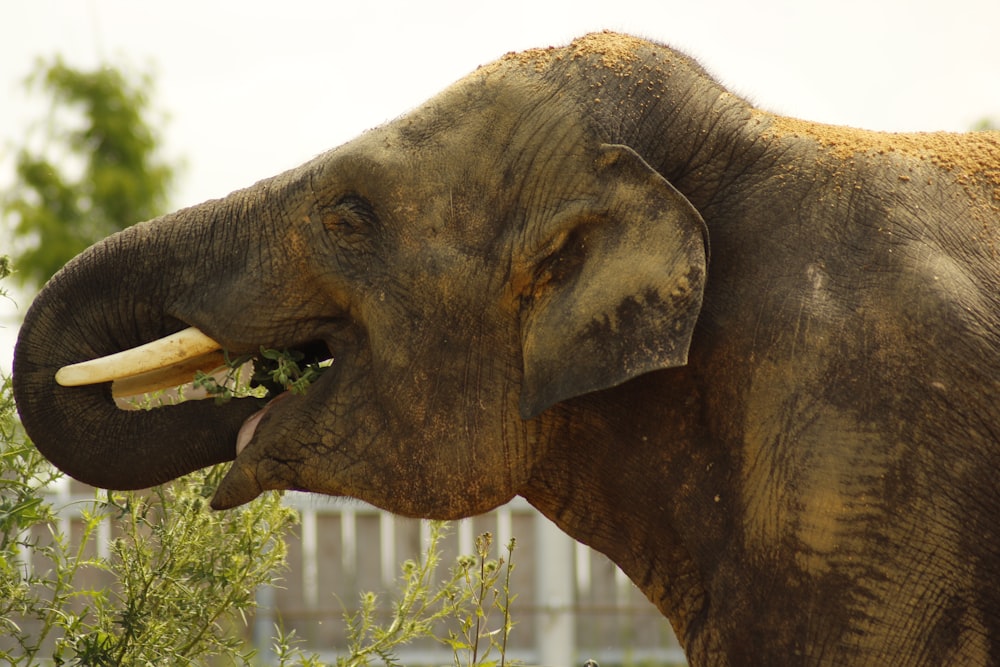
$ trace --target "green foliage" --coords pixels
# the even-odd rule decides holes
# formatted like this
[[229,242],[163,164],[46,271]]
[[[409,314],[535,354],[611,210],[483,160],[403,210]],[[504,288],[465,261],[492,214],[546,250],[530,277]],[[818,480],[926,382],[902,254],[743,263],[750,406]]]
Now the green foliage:
[[[48,61],[40,60],[26,84],[29,90],[39,85],[51,101],[51,111],[43,149],[19,148],[16,159],[16,183],[0,202],[0,210],[13,219],[13,234],[23,248],[15,257],[20,282],[40,286],[67,261],[97,240],[137,222],[155,217],[164,211],[176,168],[158,159],[156,153],[159,137],[147,118],[152,79],[149,75],[129,76],[109,66],[92,71],[75,70],[56,58]],[[69,120],[65,112],[70,111],[79,118]],[[69,173],[75,165],[80,173]]]
[[[298,350],[261,348],[258,355],[226,356],[226,365],[211,372],[195,371],[192,387],[203,389],[220,403],[224,403],[233,398],[252,396],[262,397],[288,391],[294,394],[304,394],[309,386],[329,367],[326,361],[305,361],[305,354]],[[253,371],[248,381],[243,379],[243,372],[249,362]]]
[[[18,435],[8,380],[0,393],[0,633],[0,660],[10,665],[65,664],[92,665],[149,664],[203,664],[216,655],[248,665],[253,655],[240,633],[255,605],[254,592],[258,585],[271,582],[285,563],[285,534],[296,518],[292,510],[283,506],[279,494],[267,494],[237,511],[215,513],[208,510],[208,501],[223,472],[221,467],[204,470],[147,493],[111,493],[88,502],[77,510],[72,539],[60,528],[59,509],[44,497],[42,489],[60,477],[42,458],[38,451]],[[95,544],[99,527],[110,520],[117,531],[106,555],[98,555]]]
[[[495,649],[499,657],[499,665],[506,665],[506,643],[513,626],[509,608],[516,597],[510,590],[510,576],[513,569],[512,556],[516,541],[512,538],[507,546],[508,556],[506,569],[503,558],[489,561],[492,539],[491,533],[485,533],[476,538],[477,559],[460,559],[458,567],[471,604],[464,604],[462,608],[472,611],[458,614],[460,634],[449,633],[449,643],[453,648],[456,665],[463,665],[461,650],[467,655],[466,665],[497,665],[497,660],[491,658]],[[490,630],[490,612],[495,609],[500,612],[502,619],[500,626],[494,630]],[[483,637],[488,640],[481,656],[480,652]],[[504,579],[500,583],[501,572]]]
[[985,117],[973,124],[972,129],[974,131],[993,131],[1000,130],[1000,126],[994,118],[989,117]]
[[[492,537],[488,532],[476,539],[477,555],[459,558],[446,581],[436,583],[441,558],[439,544],[447,528],[445,522],[431,522],[430,541],[420,560],[404,562],[402,577],[390,620],[382,625],[377,622],[378,597],[370,592],[361,595],[359,612],[344,617],[349,629],[348,654],[337,659],[337,667],[364,667],[376,661],[389,667],[400,664],[394,652],[403,645],[426,637],[447,645],[452,649],[456,667],[466,666],[493,667],[506,664],[506,641],[513,627],[509,609],[515,597],[509,588],[514,540],[508,543],[508,558],[490,559]],[[495,628],[491,627],[490,616],[495,609],[503,618]]]
[[111,562],[121,590],[100,623],[91,624],[87,633],[78,633],[70,644],[79,656],[79,646],[98,647],[100,656],[108,659],[108,664],[134,664],[200,660],[213,655],[235,656],[245,661],[250,654],[241,654],[242,640],[233,630],[234,625],[247,623],[245,614],[255,606],[254,591],[259,584],[270,582],[285,560],[284,533],[294,520],[294,513],[281,505],[280,495],[271,494],[252,507],[231,513],[209,513],[207,504],[222,475],[222,466],[186,477],[181,483],[154,489],[149,498],[135,494],[111,494],[103,509],[113,513],[124,534],[113,542]]
[[296,350],[278,350],[261,348],[261,368],[269,380],[294,394],[304,394],[309,385],[317,379],[324,370],[318,363],[300,365],[306,355]]

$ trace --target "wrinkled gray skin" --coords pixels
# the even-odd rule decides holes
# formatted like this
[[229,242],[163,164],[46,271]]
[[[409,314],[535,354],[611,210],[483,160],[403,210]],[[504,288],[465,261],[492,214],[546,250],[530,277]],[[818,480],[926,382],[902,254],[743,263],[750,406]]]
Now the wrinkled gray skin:
[[40,449],[71,476],[108,488],[142,487],[233,456],[236,430],[259,405],[250,399],[219,407],[206,400],[143,414],[115,410],[106,385],[63,389],[52,382],[56,367],[124,349],[194,324],[235,352],[323,342],[336,363],[308,393],[274,403],[216,494],[215,507],[235,507],[267,489],[299,489],[358,498],[409,516],[460,517],[488,510],[520,493],[573,537],[612,557],[671,621],[693,664],[966,665],[1000,661],[1000,458],[998,252],[1000,145],[995,134],[892,136],[812,125],[763,113],[723,89],[690,60],[663,46],[604,33],[565,48],[516,54],[475,72],[418,109],[300,167],[231,195],[127,230],[86,251],[52,280],[28,313],[16,352],[15,389],[24,424]]

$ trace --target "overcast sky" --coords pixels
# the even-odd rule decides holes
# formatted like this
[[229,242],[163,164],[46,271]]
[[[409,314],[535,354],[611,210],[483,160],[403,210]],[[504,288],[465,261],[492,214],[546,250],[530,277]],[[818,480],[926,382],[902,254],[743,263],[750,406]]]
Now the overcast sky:
[[[152,67],[156,75],[155,106],[170,117],[163,131],[167,156],[187,162],[172,202],[176,208],[215,198],[296,165],[410,109],[471,70],[509,51],[564,43],[585,32],[604,29],[623,31],[665,42],[697,58],[729,88],[768,110],[818,121],[891,131],[964,130],[982,117],[1000,118],[1000,2],[993,0],[841,0],[818,3],[807,0],[626,0],[588,1],[506,0],[499,2],[413,0],[354,2],[176,0],[160,3],[131,0],[36,0],[5,3],[0,12],[0,189],[11,183],[11,149],[43,107],[25,96],[21,83],[37,57],[61,54],[73,67],[91,67],[103,62],[139,69]],[[15,316],[9,303],[0,306],[0,368],[9,370]],[[0,228],[0,254],[9,242],[7,230]]]

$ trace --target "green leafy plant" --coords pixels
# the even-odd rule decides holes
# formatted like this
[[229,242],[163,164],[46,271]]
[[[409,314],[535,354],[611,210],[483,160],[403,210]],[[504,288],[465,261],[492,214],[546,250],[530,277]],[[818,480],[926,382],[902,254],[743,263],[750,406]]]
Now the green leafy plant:
[[[378,661],[387,666],[398,665],[396,650],[401,646],[423,638],[429,638],[446,645],[452,650],[456,667],[463,665],[485,667],[510,664],[506,657],[506,643],[513,626],[510,609],[515,597],[509,587],[515,541],[507,544],[508,558],[490,559],[492,536],[487,532],[476,539],[476,555],[460,557],[450,572],[450,577],[441,583],[435,583],[441,559],[440,542],[447,529],[446,522],[431,522],[428,545],[418,561],[405,561],[398,595],[393,604],[391,619],[382,625],[377,622],[378,596],[370,592],[361,595],[359,611],[345,616],[349,632],[346,656],[338,658],[336,667],[362,667]],[[495,609],[501,613],[502,620],[496,628],[490,625],[490,615]]]
[[[216,655],[248,665],[255,651],[247,647],[241,632],[255,606],[254,591],[259,584],[272,582],[284,565],[285,535],[297,518],[294,511],[282,505],[279,494],[267,494],[237,511],[218,513],[208,511],[208,501],[224,470],[220,467],[206,469],[146,493],[103,493],[74,510],[72,539],[65,533],[59,509],[42,491],[61,477],[18,432],[8,378],[0,390],[0,641],[0,661],[13,665],[60,664],[95,665],[148,664],[202,664]],[[102,556],[95,547],[100,526],[111,521],[116,532]]]
[[293,511],[282,506],[279,495],[271,494],[259,505],[232,514],[207,512],[209,498],[221,478],[222,468],[215,468],[191,475],[182,483],[154,489],[150,497],[133,494],[110,494],[103,509],[114,514],[124,534],[112,543],[111,563],[117,576],[119,591],[114,613],[75,638],[74,651],[80,642],[101,648],[100,655],[110,657],[114,664],[135,664],[181,658],[190,660],[215,655],[234,655],[245,660],[249,655],[241,655],[242,638],[231,632],[234,625],[246,625],[246,615],[255,607],[254,592],[258,584],[270,582],[284,563],[285,549],[284,534],[296,518]]
[[255,369],[258,363],[260,370],[255,373],[255,377],[258,381],[267,380],[294,394],[304,394],[309,385],[320,377],[325,368],[318,362],[302,363],[305,358],[304,353],[296,350],[278,350],[261,348],[260,357],[255,358]]
[[[508,558],[491,559],[492,534],[486,532],[477,537],[475,542],[476,556],[460,558],[455,572],[460,574],[467,598],[456,614],[460,632],[449,631],[448,642],[453,651],[455,665],[506,665],[507,640],[513,627],[510,611],[510,607],[516,597],[510,590],[510,576],[513,569],[512,555],[516,544],[513,537],[507,546]],[[502,617],[499,627],[491,630],[490,615],[493,610],[499,611]],[[494,651],[498,654],[499,662],[493,657]]]
[[[328,361],[306,361],[304,352],[292,349],[279,350],[262,347],[257,355],[225,356],[225,365],[208,372],[196,371],[192,384],[194,388],[201,389],[222,404],[232,399],[250,396],[262,397],[288,391],[294,394],[304,394],[309,386],[319,378],[328,367]],[[247,368],[252,369],[247,380]]]

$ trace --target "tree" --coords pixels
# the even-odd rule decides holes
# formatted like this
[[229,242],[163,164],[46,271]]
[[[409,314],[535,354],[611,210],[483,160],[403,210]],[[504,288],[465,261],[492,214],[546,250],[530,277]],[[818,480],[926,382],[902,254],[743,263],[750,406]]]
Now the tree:
[[[21,147],[16,154],[16,182],[0,202],[0,210],[13,219],[12,231],[21,248],[13,254],[20,283],[39,287],[70,259],[97,240],[137,222],[155,217],[164,211],[177,168],[158,157],[159,136],[148,118],[153,80],[150,75],[128,75],[108,65],[92,71],[75,70],[58,58],[38,61],[32,75],[25,82],[29,91],[39,85],[52,101],[42,151]],[[76,118],[66,117],[69,110]]]
[[975,123],[972,128],[973,131],[987,131],[1000,130],[1000,125],[998,125],[995,119],[991,117],[984,117]]

